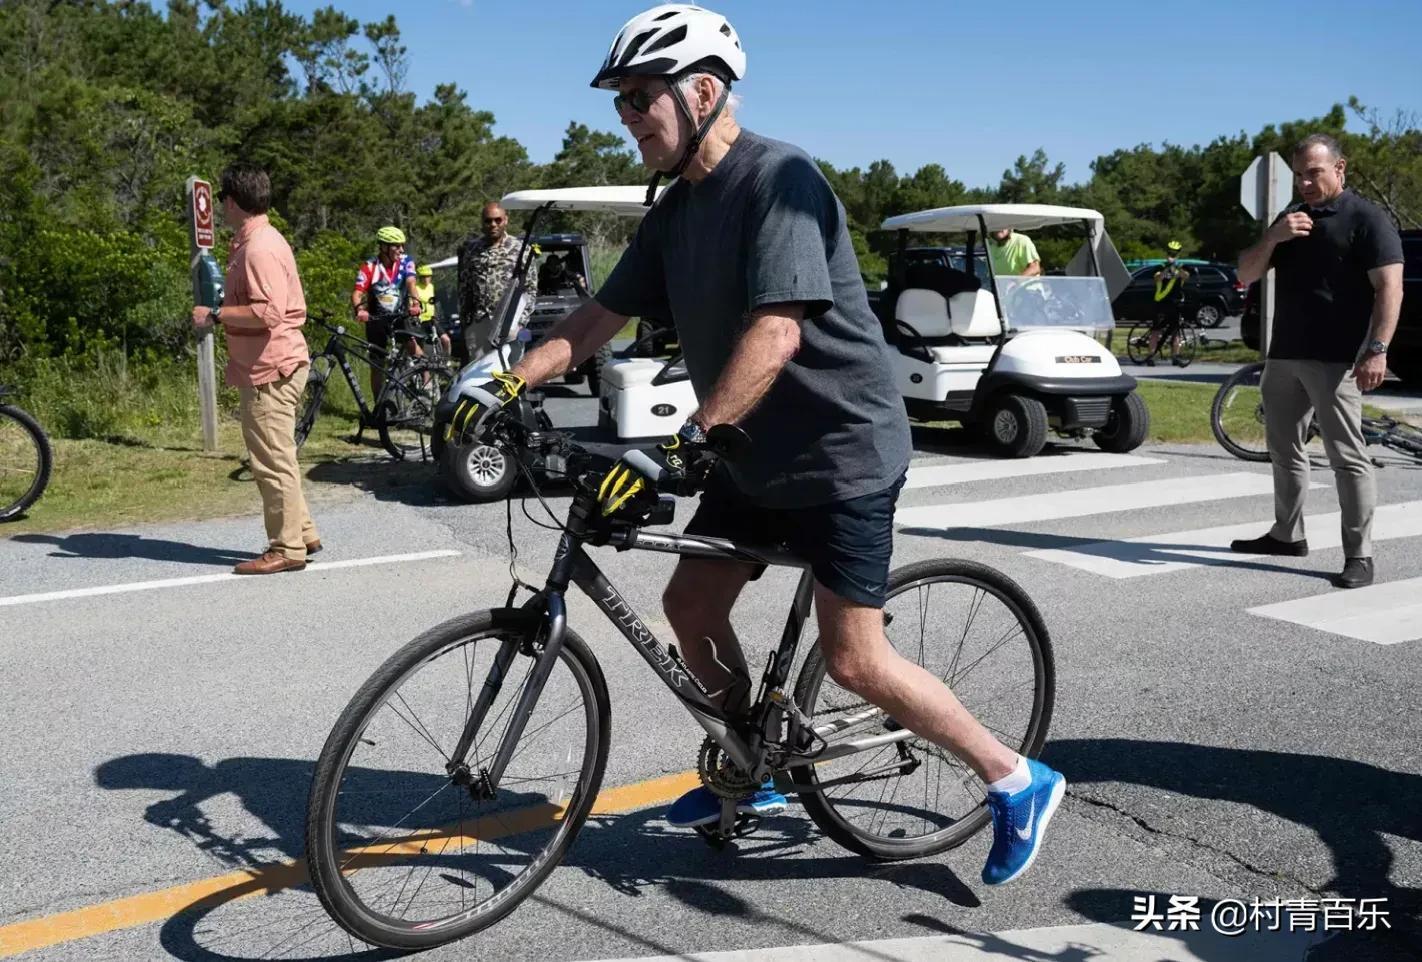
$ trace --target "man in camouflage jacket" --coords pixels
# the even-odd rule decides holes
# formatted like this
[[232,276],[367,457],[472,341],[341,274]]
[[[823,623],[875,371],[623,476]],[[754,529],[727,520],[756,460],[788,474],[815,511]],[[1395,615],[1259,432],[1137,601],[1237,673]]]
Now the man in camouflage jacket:
[[[508,216],[504,209],[496,202],[489,202],[482,210],[482,234],[472,234],[459,246],[457,276],[461,325],[470,358],[476,358],[489,350],[499,322],[498,310],[500,302],[511,283],[521,242],[507,233]],[[531,295],[527,300],[521,323],[526,323],[534,303]]]

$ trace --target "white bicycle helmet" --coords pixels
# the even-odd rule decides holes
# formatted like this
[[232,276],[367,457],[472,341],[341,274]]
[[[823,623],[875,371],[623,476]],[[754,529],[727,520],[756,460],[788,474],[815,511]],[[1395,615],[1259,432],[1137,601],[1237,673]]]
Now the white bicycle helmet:
[[724,16],[691,4],[670,3],[656,6],[630,19],[617,34],[600,69],[590,85],[596,88],[617,89],[622,78],[632,76],[674,76],[700,70],[715,74],[726,84],[744,79],[746,57],[736,33]]

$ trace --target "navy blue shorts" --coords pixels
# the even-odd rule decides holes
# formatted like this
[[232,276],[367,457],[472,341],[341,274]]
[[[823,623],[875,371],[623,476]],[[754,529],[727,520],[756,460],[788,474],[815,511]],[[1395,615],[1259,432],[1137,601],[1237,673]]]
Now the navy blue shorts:
[[[855,603],[881,609],[885,603],[893,537],[893,519],[896,501],[905,481],[904,475],[881,491],[846,500],[804,508],[772,509],[754,504],[739,491],[724,474],[717,472],[701,496],[698,508],[685,529],[685,534],[722,538],[753,546],[782,546],[810,562],[814,579],[835,594]],[[764,572],[764,566],[758,566],[754,578]]]

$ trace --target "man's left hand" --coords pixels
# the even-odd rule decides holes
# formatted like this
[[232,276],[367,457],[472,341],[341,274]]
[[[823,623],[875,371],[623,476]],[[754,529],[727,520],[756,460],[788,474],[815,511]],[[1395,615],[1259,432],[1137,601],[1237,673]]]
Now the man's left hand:
[[1361,359],[1355,366],[1352,373],[1360,391],[1366,392],[1375,389],[1383,382],[1386,372],[1386,354],[1370,353]]
[[609,516],[629,505],[655,500],[658,491],[688,496],[694,492],[714,456],[700,445],[687,442],[680,434],[667,438],[651,451],[632,449],[625,453],[605,475],[599,487],[598,498],[603,516]]
[[200,331],[208,329],[213,325],[210,319],[212,308],[205,306],[194,306],[192,313],[192,322],[194,329]]

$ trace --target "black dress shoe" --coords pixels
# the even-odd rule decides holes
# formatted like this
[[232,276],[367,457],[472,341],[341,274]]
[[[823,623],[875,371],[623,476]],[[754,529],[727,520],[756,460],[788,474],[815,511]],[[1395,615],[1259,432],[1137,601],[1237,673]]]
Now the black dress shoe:
[[1347,558],[1342,572],[1335,579],[1334,583],[1337,587],[1346,588],[1357,588],[1371,585],[1374,580],[1374,566],[1372,558]]
[[1302,557],[1307,556],[1309,551],[1306,539],[1292,542],[1279,540],[1267,533],[1256,539],[1238,539],[1231,542],[1230,547],[1232,551],[1249,554]]

